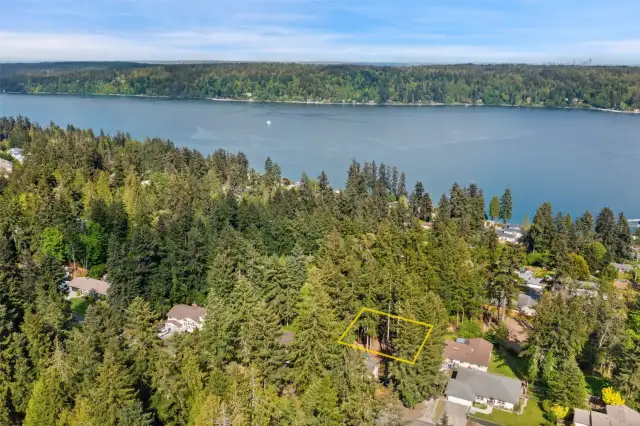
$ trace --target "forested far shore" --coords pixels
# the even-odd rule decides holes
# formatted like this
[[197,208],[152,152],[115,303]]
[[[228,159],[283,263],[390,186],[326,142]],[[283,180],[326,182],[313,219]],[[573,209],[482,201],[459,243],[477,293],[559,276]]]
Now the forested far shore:
[[[552,420],[574,408],[587,407],[588,393],[605,399],[604,391],[592,385],[595,378],[628,406],[640,408],[640,300],[632,286],[621,292],[615,284],[623,278],[612,262],[633,262],[633,238],[624,214],[607,208],[575,218],[542,204],[533,219],[522,224],[523,238],[516,244],[499,242],[496,230],[513,217],[512,191],[486,195],[477,184],[453,184],[448,194],[429,194],[428,185],[406,182],[404,172],[379,160],[351,163],[344,190],[334,191],[325,172],[314,178],[303,173],[295,183],[282,177],[278,163],[269,157],[262,166],[251,165],[244,154],[218,150],[208,156],[159,138],[137,141],[124,132],[111,135],[73,127],[40,126],[23,117],[0,119],[0,152],[13,171],[0,174],[0,425],[85,425],[405,425],[407,410],[443,393],[449,377],[442,370],[444,340],[482,336],[493,343],[495,356],[511,357],[510,374],[524,382],[530,405]],[[363,353],[336,342],[363,307],[434,325],[414,365],[383,357],[373,375]],[[365,347],[372,341],[402,353],[412,353],[424,340],[424,329],[367,320],[357,324],[346,337]],[[524,265],[543,277],[544,291],[533,319],[510,313],[520,293]],[[159,330],[173,307],[205,309],[202,328],[165,337]],[[109,282],[107,293],[79,295],[70,289],[67,281],[87,276]],[[510,315],[528,324],[528,336],[519,355],[511,354]],[[9,155],[10,148],[22,148],[23,161]]]
[[439,65],[387,66],[339,64],[253,63],[178,64],[166,65],[120,62],[0,64],[0,91],[16,93],[41,93],[158,96],[173,98],[187,98],[298,102],[386,104],[454,104],[531,106],[608,109],[620,111],[634,111],[640,108],[640,68],[634,67],[528,65],[522,64],[480,65]]

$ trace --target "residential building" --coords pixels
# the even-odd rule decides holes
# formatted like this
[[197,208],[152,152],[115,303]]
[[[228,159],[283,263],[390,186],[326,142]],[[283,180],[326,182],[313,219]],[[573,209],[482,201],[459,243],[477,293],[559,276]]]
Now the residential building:
[[87,277],[74,277],[68,284],[69,294],[72,295],[78,292],[86,296],[92,292],[98,295],[106,296],[110,285],[105,281]]
[[542,295],[541,292],[529,288],[524,291],[519,293],[518,299],[518,303],[517,307],[519,312],[524,315],[529,316],[533,316],[536,314],[535,307],[538,303]]
[[537,278],[533,276],[533,272],[530,270],[523,271],[516,271],[517,275],[525,281],[523,285],[534,290],[541,292],[543,291],[545,286],[543,278]]
[[3,159],[0,158],[0,175],[7,175],[13,171],[13,165],[10,161]]
[[615,267],[620,273],[632,272],[633,270],[633,266],[629,264],[624,264],[612,262],[611,265]]
[[482,371],[471,369],[462,369],[455,372],[449,381],[445,393],[445,395],[448,401],[461,405],[469,407],[475,402],[489,405],[490,406],[509,410],[513,410],[520,401],[523,387],[519,380]]
[[615,406],[607,405],[605,413],[584,410],[578,408],[574,409],[574,414],[573,423],[577,426],[631,426],[640,425],[640,413],[626,406]]
[[193,305],[178,304],[172,307],[170,311],[167,314],[167,319],[159,335],[163,337],[176,332],[192,332],[203,327],[206,314],[206,309]]
[[445,341],[443,370],[448,369],[473,369],[483,371],[487,371],[490,361],[493,345],[484,339],[480,338],[473,338],[471,339],[457,339],[454,341]]
[[14,158],[21,163],[25,160],[24,159],[23,150],[20,148],[12,148],[7,151],[9,155],[10,155]]
[[518,243],[520,239],[523,235],[523,231],[521,229],[518,225],[507,224],[502,228],[497,228],[495,229],[498,236],[498,240],[500,241],[512,243]]

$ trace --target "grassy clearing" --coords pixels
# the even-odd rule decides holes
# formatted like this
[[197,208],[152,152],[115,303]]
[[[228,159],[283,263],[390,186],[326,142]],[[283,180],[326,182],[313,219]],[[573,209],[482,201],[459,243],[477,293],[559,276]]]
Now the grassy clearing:
[[477,413],[473,415],[478,418],[485,419],[503,426],[546,426],[555,424],[545,418],[537,397],[531,393],[523,414],[519,415],[514,413],[496,409],[490,414]]
[[488,372],[497,374],[518,379],[523,379],[527,367],[526,360],[520,358],[505,350],[495,349],[492,353],[490,363],[488,368]]
[[77,297],[79,298],[74,298],[70,299],[71,307],[71,311],[75,314],[81,316],[85,316],[87,310],[91,303],[91,301],[82,297]]

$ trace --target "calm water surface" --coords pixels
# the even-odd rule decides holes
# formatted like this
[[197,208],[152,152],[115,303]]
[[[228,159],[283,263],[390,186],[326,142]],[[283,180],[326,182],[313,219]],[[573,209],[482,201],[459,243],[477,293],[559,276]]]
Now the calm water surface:
[[491,195],[500,195],[506,186],[510,186],[514,194],[514,220],[519,221],[527,212],[532,217],[540,202],[551,201],[554,208],[577,215],[589,208],[595,215],[604,205],[626,213],[628,217],[640,217],[639,177],[636,171],[640,162],[640,116],[587,111],[476,107],[374,107],[343,105],[297,105],[149,99],[140,98],[2,94],[0,98],[0,115],[13,116],[21,114],[46,126],[51,120],[64,127],[68,124],[112,133],[119,129],[139,138],[158,136],[171,139],[177,144],[197,149],[206,154],[219,148],[246,153],[255,169],[261,169],[267,155],[280,164],[285,176],[297,179],[303,171],[315,178],[323,168],[335,186],[343,186],[351,159],[380,161],[406,171],[409,189],[420,179],[435,200],[456,181],[463,185],[475,182],[484,189],[487,202]]

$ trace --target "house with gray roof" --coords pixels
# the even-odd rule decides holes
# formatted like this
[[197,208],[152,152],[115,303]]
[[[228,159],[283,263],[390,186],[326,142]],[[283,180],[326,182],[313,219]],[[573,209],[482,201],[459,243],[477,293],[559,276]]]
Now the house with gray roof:
[[535,308],[541,298],[542,294],[534,289],[527,288],[526,290],[519,293],[517,306],[520,313],[527,316],[534,316],[536,313]]
[[14,158],[21,163],[25,160],[24,159],[23,150],[20,148],[11,148],[6,152]]
[[522,384],[519,380],[503,376],[472,369],[461,369],[454,373],[447,386],[445,393],[447,400],[451,402],[469,407],[475,402],[486,404],[490,406],[509,410],[513,410],[515,406],[519,403],[522,395]]
[[628,272],[632,272],[633,270],[633,265],[629,264],[619,263],[612,262],[611,265],[615,267],[619,272],[623,273]]
[[584,410],[578,408],[574,409],[573,423],[577,426],[629,426],[640,425],[640,413],[624,405],[616,406],[607,405],[605,413]]

